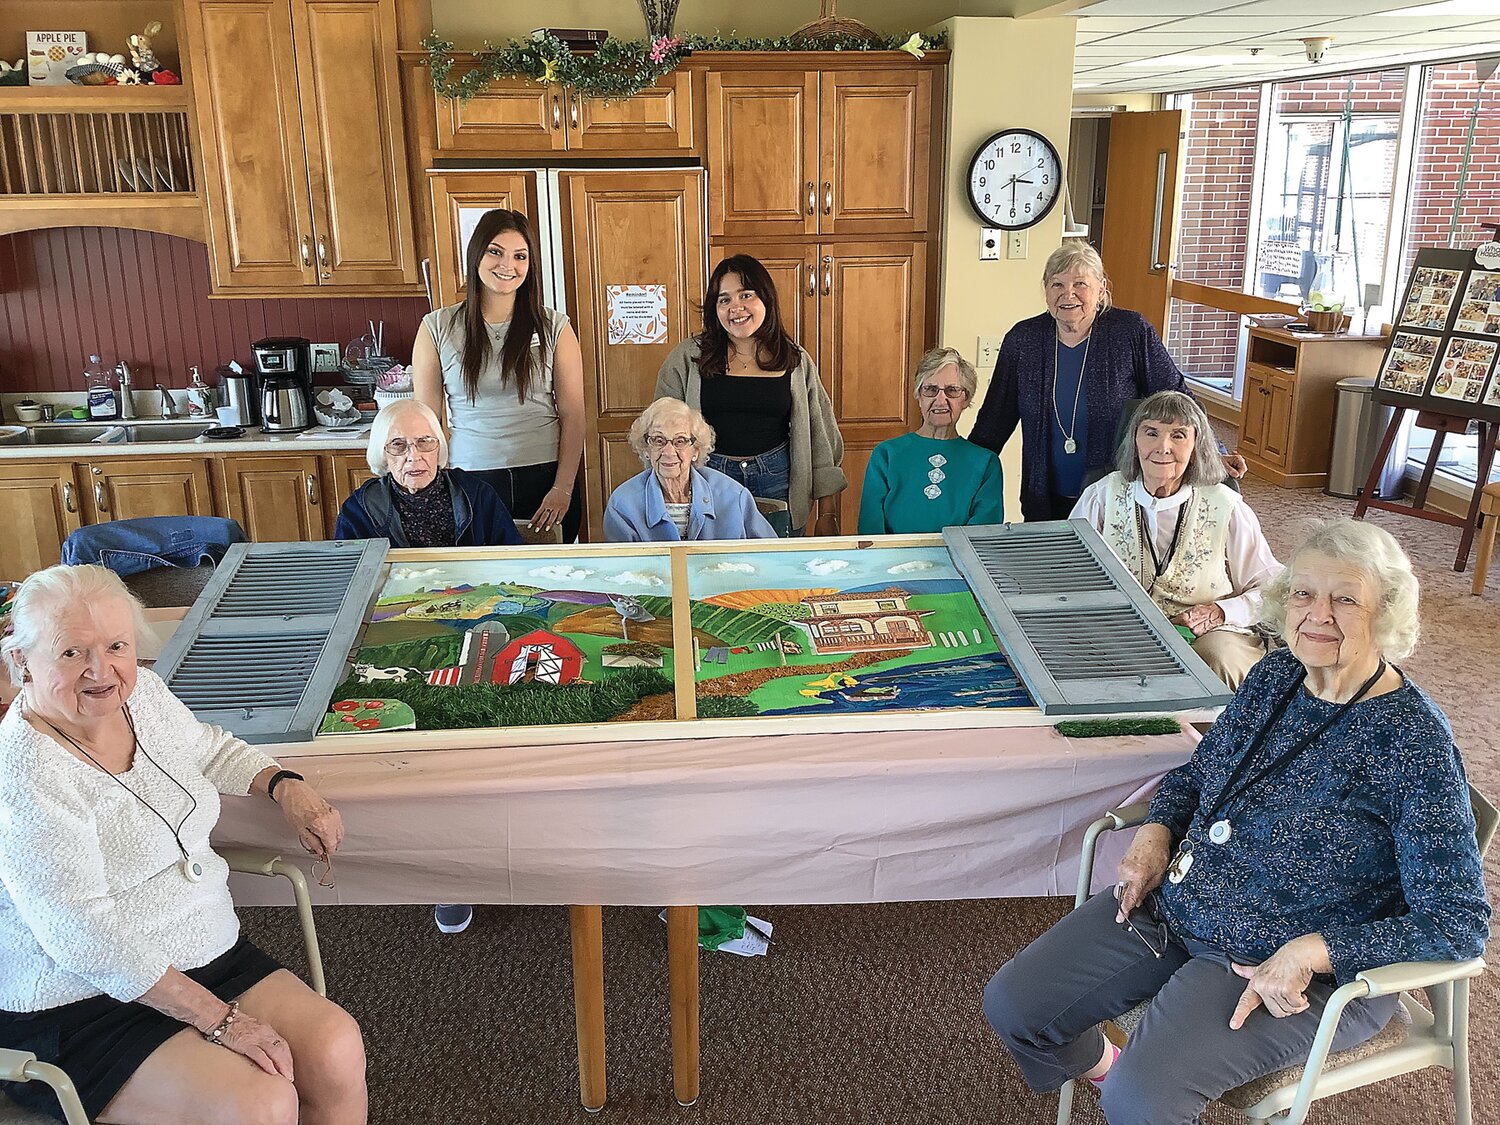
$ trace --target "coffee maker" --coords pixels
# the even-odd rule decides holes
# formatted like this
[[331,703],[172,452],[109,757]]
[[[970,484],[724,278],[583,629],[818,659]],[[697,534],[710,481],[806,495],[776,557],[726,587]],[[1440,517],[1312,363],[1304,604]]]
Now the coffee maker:
[[255,367],[260,379],[260,405],[261,427],[264,432],[293,432],[307,429],[311,424],[311,345],[309,339],[298,337],[273,337],[254,342],[252,346]]

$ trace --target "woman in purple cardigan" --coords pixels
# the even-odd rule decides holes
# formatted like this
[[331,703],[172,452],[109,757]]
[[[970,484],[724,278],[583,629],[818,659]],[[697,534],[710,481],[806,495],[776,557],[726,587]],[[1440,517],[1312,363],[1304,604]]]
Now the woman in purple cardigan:
[[1099,254],[1086,242],[1070,239],[1049,256],[1042,275],[1048,312],[1017,323],[1005,336],[991,382],[969,440],[998,454],[1020,422],[1022,429],[1022,512],[1027,521],[1067,519],[1090,470],[1111,468],[1117,426],[1126,403],[1163,390],[1185,390],[1183,377],[1152,326],[1139,313],[1110,307],[1107,278]]

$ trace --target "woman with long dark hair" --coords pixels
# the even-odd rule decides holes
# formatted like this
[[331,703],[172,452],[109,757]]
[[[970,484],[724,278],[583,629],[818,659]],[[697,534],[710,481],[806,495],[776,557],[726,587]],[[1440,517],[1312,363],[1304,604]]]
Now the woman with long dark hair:
[[516,520],[529,520],[532,527],[543,532],[560,525],[564,541],[576,540],[581,521],[580,469],[585,430],[582,358],[579,342],[565,315],[542,305],[536,239],[524,214],[498,208],[481,216],[466,251],[466,296],[458,304],[435,310],[424,317],[416,338],[412,362],[415,396],[443,419],[450,436],[450,462],[490,483]]
[[838,496],[848,485],[842,468],[843,444],[828,396],[809,355],[784,331],[775,287],[763,264],[749,255],[735,255],[721,261],[710,278],[703,306],[703,332],[684,341],[668,356],[659,373],[654,395],[679,399],[700,412],[717,433],[721,449],[709,456],[708,465],[745,486],[756,497],[786,502],[792,531],[800,535],[817,503],[816,535],[839,534]]

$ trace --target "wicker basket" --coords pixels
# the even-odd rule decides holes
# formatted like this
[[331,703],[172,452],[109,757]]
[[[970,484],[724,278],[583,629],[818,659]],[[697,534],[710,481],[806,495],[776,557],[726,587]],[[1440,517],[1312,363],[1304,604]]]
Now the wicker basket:
[[837,0],[822,0],[820,18],[802,26],[792,34],[796,37],[817,41],[822,40],[832,41],[850,38],[874,41],[882,37],[861,21],[836,15]]

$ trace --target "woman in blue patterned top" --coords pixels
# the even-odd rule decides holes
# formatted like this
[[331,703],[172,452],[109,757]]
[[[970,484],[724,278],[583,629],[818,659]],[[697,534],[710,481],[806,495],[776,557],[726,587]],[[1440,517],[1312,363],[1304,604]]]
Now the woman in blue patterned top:
[[[1265,594],[1264,619],[1288,644],[1259,662],[1187,764],[1167,775],[1118,871],[1119,883],[1061,921],[998,972],[985,991],[984,1011],[1036,1091],[1051,1090],[1080,1075],[1097,1083],[1110,1125],[1188,1125],[1210,1100],[1239,1085],[1294,1064],[1307,1053],[1331,991],[1363,971],[1393,962],[1466,960],[1483,952],[1489,914],[1464,771],[1445,715],[1390,661],[1405,658],[1417,637],[1417,583],[1406,555],[1388,532],[1345,518],[1316,530]],[[1375,1035],[1394,1013],[1396,995],[1354,1001],[1343,1013],[1333,1050],[1345,1049]],[[1149,999],[1149,1011],[1123,1051],[1108,1043],[1097,1024]]]

